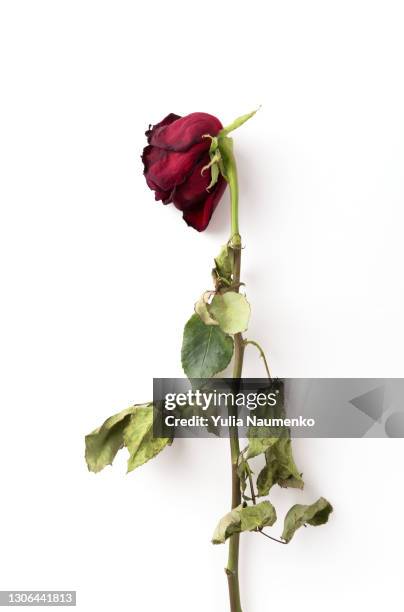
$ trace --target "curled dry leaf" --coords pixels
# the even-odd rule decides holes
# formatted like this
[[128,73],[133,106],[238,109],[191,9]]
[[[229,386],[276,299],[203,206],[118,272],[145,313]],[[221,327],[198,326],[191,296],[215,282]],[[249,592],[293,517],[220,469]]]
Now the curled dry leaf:
[[275,509],[269,501],[264,501],[256,505],[252,505],[244,507],[240,505],[222,518],[219,522],[215,530],[212,540],[212,544],[222,544],[231,536],[236,533],[254,530],[273,525],[277,518]]

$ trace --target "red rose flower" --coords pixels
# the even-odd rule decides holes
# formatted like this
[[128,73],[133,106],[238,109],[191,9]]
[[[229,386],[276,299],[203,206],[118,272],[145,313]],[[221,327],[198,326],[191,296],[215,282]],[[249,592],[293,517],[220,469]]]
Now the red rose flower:
[[207,192],[211,179],[211,173],[207,169],[202,175],[202,168],[210,163],[209,151],[211,140],[202,136],[207,135],[216,136],[223,126],[216,117],[205,113],[193,113],[183,117],[171,113],[159,123],[150,127],[146,134],[149,145],[144,148],[142,157],[145,178],[149,188],[155,191],[155,199],[167,204],[172,203],[183,212],[183,217],[187,224],[199,231],[205,230],[218,203],[226,187],[226,182],[221,175],[215,185]]

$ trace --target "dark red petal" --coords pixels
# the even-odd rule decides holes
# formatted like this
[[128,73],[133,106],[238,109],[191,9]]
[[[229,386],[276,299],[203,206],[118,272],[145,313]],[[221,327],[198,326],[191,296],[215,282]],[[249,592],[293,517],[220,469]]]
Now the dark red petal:
[[160,189],[159,186],[154,184],[153,181],[146,176],[146,180],[147,184],[151,190],[155,191],[155,200],[157,201],[161,200],[164,204],[168,204],[171,203],[172,199],[173,191],[165,191]]
[[151,131],[149,138],[149,143],[153,145],[164,149],[176,151],[185,151],[195,144],[203,142],[206,150],[210,148],[210,139],[206,138],[202,138],[206,133],[215,136],[223,127],[220,121],[212,115],[205,113],[193,113],[164,125],[155,126]]
[[144,171],[147,172],[153,164],[166,156],[168,154],[164,150],[148,145],[143,150],[141,158],[144,165]]
[[144,166],[144,174],[147,184],[151,190],[155,190],[155,200],[162,200],[164,204],[168,204],[171,201],[172,189],[167,190],[161,189],[158,183],[155,182],[150,174],[150,168],[157,162],[164,159],[167,154],[164,150],[153,147],[149,145],[143,149],[142,159]]
[[219,181],[209,194],[208,192],[206,199],[202,202],[191,208],[187,209],[183,212],[183,218],[188,225],[201,232],[205,230],[209,223],[213,213],[223,194],[227,185],[226,181],[220,176]]
[[176,188],[173,195],[173,204],[180,210],[185,210],[188,208],[193,207],[205,199],[208,194],[207,189],[211,180],[211,173],[210,169],[205,170],[204,174],[202,176],[202,170],[209,162],[209,157],[206,153],[201,160],[197,163],[192,172],[183,183]]
[[148,138],[148,142],[150,142],[150,138],[153,133],[155,130],[170,124],[176,120],[181,118],[182,117],[173,113],[168,114],[163,120],[158,123],[154,125],[149,125],[149,129],[145,132],[146,137]]
[[193,146],[188,152],[182,152],[166,151],[156,148],[164,153],[149,167],[148,174],[157,185],[163,190],[171,190],[177,185],[181,184],[192,172],[194,167],[205,151],[204,143]]

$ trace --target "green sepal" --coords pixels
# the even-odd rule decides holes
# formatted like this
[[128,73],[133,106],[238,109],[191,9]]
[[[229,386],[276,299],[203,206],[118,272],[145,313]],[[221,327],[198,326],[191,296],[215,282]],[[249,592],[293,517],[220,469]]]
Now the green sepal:
[[246,122],[255,115],[259,108],[251,112],[238,117],[232,123],[227,126],[226,126],[218,133],[219,139],[224,136],[226,136],[232,131],[238,128]]
[[258,109],[237,118],[230,124],[222,129],[217,136],[212,136],[208,134],[203,135],[206,138],[210,138],[211,140],[209,151],[210,162],[202,168],[201,173],[210,168],[211,170],[211,180],[207,189],[208,191],[217,183],[220,172],[227,182],[229,182],[229,173],[232,167],[231,163],[232,153],[232,139],[228,137],[228,134],[242,125],[257,113]]
[[218,139],[218,147],[220,152],[221,160],[219,165],[222,175],[228,183],[230,179],[230,173],[234,172],[233,153],[233,139],[227,136],[223,136]]
[[207,188],[205,189],[208,191],[217,183],[220,175],[220,168],[218,163],[217,162],[220,158],[216,155],[211,161],[211,180]]
[[201,172],[202,176],[206,170],[210,169],[211,173],[211,179],[210,183],[206,189],[208,191],[217,183],[219,178],[220,172],[221,156],[220,151],[218,145],[218,141],[217,137],[213,137],[207,133],[204,137],[211,139],[211,143],[209,151],[210,162],[202,168]]

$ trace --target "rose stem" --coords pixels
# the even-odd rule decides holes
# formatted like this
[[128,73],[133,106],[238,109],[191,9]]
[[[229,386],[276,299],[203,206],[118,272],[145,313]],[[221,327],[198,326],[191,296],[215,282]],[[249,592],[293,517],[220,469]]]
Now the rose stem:
[[[241,259],[241,241],[238,224],[238,186],[236,165],[231,145],[227,151],[228,158],[227,175],[231,197],[231,234],[230,245],[233,249],[234,256],[233,265],[233,282],[235,291],[239,291]],[[240,599],[239,576],[239,550],[240,534],[233,534],[229,540],[229,546],[228,563],[226,569],[228,581],[230,604],[231,612],[242,612]],[[236,425],[230,427],[231,468],[232,472],[232,504],[232,510],[241,504],[241,494],[240,481],[237,470],[240,451],[238,429]],[[241,378],[244,352],[244,342],[241,332],[234,335],[234,350],[233,379]],[[230,416],[235,413],[233,408],[229,409]]]

